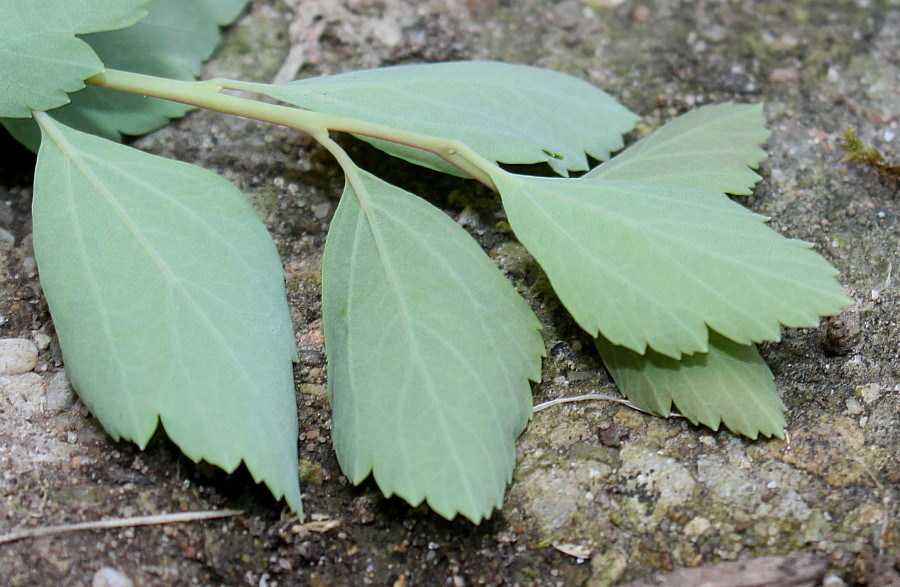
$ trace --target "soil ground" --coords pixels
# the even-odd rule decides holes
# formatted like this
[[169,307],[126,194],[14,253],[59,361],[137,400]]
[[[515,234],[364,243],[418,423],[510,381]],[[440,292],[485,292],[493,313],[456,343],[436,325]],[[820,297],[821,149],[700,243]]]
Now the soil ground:
[[[786,331],[782,341],[761,346],[787,404],[790,440],[750,440],[672,420],[652,418],[612,403],[566,404],[539,413],[519,442],[519,464],[503,509],[477,528],[465,520],[447,521],[424,509],[382,497],[372,482],[352,487],[342,476],[330,444],[319,292],[322,251],[330,217],[342,190],[341,170],[311,140],[285,130],[199,111],[135,143],[142,149],[207,167],[236,183],[259,209],[282,251],[301,361],[297,368],[305,508],[317,526],[300,526],[241,470],[231,476],[187,460],[162,433],[144,450],[111,440],[69,389],[30,247],[30,156],[3,139],[5,159],[0,168],[0,338],[30,339],[40,351],[34,369],[0,379],[0,535],[13,529],[168,512],[238,508],[244,515],[215,521],[75,533],[0,544],[0,581],[9,585],[90,585],[101,567],[112,567],[138,585],[585,585],[596,587],[623,583],[673,568],[800,552],[819,556],[828,566],[828,585],[896,585],[900,538],[896,519],[900,497],[900,326],[900,182],[865,165],[843,162],[839,140],[849,126],[896,165],[900,160],[900,7],[896,0],[604,0],[522,1],[275,0],[252,2],[204,74],[267,82],[391,64],[460,59],[495,59],[554,68],[590,80],[644,117],[631,140],[694,106],[725,101],[764,102],[771,136],[761,184],[744,202],[785,234],[811,242],[838,270],[855,304],[843,318],[859,324],[859,334],[836,333],[833,327]],[[349,140],[344,142],[358,162],[436,203],[465,224],[508,273],[542,320],[548,353],[535,401],[597,391],[615,394],[589,339],[563,312],[531,258],[497,226],[499,205],[470,183],[418,170]],[[582,559],[564,552],[578,546]]]

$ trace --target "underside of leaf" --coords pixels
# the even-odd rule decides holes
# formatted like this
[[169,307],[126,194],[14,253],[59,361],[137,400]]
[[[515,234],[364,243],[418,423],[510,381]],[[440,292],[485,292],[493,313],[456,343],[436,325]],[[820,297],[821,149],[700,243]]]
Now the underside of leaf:
[[613,158],[587,173],[585,177],[669,183],[732,194],[748,195],[761,177],[749,168],[755,168],[765,157],[765,153],[760,147],[770,134],[765,125],[762,104],[743,104],[725,103],[702,107],[687,113],[666,124]]
[[734,432],[755,439],[759,434],[782,437],[786,424],[783,414],[784,406],[775,387],[774,379],[767,365],[753,345],[740,345],[714,332],[709,333],[709,353],[698,353],[676,360],[650,350],[644,355],[613,344],[601,336],[596,342],[603,361],[622,393],[642,409],[666,417],[670,415],[673,402],[681,414],[695,424],[700,423],[714,430],[722,423]]
[[579,324],[594,336],[600,333],[614,343],[643,354],[647,346],[670,357],[707,351],[707,328],[712,328],[740,344],[780,339],[780,326],[807,327],[817,326],[821,315],[835,314],[848,301],[834,277],[838,272],[805,243],[784,238],[764,224],[764,219],[717,193],[678,185],[595,178],[577,180],[518,176],[503,172],[492,176],[500,191],[513,230],[547,274],[560,299]]
[[[220,40],[219,26],[228,24],[246,4],[248,0],[154,0],[147,5],[147,16],[135,25],[124,29],[82,36],[82,40],[94,51],[106,69],[114,69],[181,80],[192,80],[201,73],[202,63],[210,56]],[[119,141],[122,135],[141,135],[166,125],[170,119],[182,116],[193,108],[184,104],[91,86],[69,96],[71,103],[53,111],[54,118],[72,128]],[[15,138],[33,150],[40,145],[40,131],[32,120],[7,120],[2,122]]]
[[29,118],[32,110],[43,111],[61,106],[69,101],[67,93],[84,88],[84,79],[103,70],[103,65],[89,46],[75,35],[116,29],[128,26],[136,22],[146,14],[140,7],[148,0],[81,0],[73,11],[68,0],[44,0],[37,2],[22,0],[7,0],[3,5],[0,17],[0,93],[0,117]]
[[532,398],[528,379],[539,380],[543,347],[538,322],[526,304],[468,234],[442,212],[417,197],[358,169],[348,184],[330,228],[323,265],[323,311],[329,366],[328,375],[329,397],[333,411],[333,439],[341,467],[352,482],[359,483],[371,473],[386,496],[396,494],[416,506],[424,500],[438,513],[450,519],[459,513],[477,523],[500,506],[515,463],[515,440],[530,418]]
[[[516,164],[548,163],[560,175],[588,169],[588,155],[602,161],[623,145],[621,135],[631,129],[638,118],[606,93],[581,79],[555,71],[528,66],[486,61],[408,65],[352,72],[294,82],[285,85],[239,84],[240,89],[256,92],[310,110],[353,117],[435,137],[461,140],[485,158],[503,163]],[[360,137],[386,152],[424,166],[459,175],[460,171],[436,156],[417,149],[372,137]]]
[[240,192],[224,179],[197,167],[164,159],[64,127],[45,114],[37,114],[45,134],[37,164],[33,205],[35,257],[71,382],[87,406],[114,438],[125,438],[145,447],[161,420],[169,437],[194,461],[204,460],[231,472],[243,461],[256,480],[267,484],[277,498],[285,497],[291,508],[301,513],[297,466],[297,423],[292,368],[295,346],[279,258],[267,231]]

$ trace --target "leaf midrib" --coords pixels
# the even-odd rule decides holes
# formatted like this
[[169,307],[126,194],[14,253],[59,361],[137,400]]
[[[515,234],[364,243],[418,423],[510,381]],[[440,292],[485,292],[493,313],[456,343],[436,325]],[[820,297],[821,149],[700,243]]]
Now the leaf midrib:
[[[88,156],[84,156],[60,133],[54,132],[54,140],[63,152],[114,211],[122,223],[140,244],[153,263],[171,286],[180,293],[182,299],[186,301],[189,307],[205,326],[207,331],[212,334],[217,343],[232,360],[232,364],[237,366],[239,375],[250,389],[255,387],[254,379],[246,370],[246,368],[234,353],[234,349],[226,343],[220,331],[214,327],[209,318],[199,307],[194,299],[182,286],[179,280],[146,239],[141,231],[102,183],[82,161],[93,161],[101,166],[107,165],[105,161]],[[188,395],[198,408],[193,413],[201,415],[209,433],[215,430],[207,410],[202,409],[196,396]],[[87,258],[86,249],[82,249],[82,254]],[[106,318],[102,308],[98,306],[101,314]],[[110,167],[113,172],[117,172],[116,168]]]
[[[354,192],[367,189],[362,181],[358,181],[358,185],[353,186],[353,192],[365,217],[388,282],[401,311],[401,319],[411,341],[417,339],[411,326],[411,317],[408,308],[400,291],[384,238],[377,226],[374,208],[372,204],[372,195],[366,194],[362,199]],[[463,460],[457,451],[450,432],[444,419],[438,418],[442,436],[446,439],[449,453],[458,470],[462,471],[466,469]],[[416,362],[420,369],[426,364],[419,352],[418,344],[409,344],[414,354]],[[431,378],[423,377],[427,383],[425,387],[435,405],[441,404],[435,400],[436,395]],[[473,495],[470,484],[464,484],[464,489],[470,504],[477,504],[479,500]],[[403,407],[408,397],[408,393],[400,394],[398,411],[404,412]],[[410,464],[408,460],[404,458],[408,470]],[[352,344],[347,346],[352,349]]]

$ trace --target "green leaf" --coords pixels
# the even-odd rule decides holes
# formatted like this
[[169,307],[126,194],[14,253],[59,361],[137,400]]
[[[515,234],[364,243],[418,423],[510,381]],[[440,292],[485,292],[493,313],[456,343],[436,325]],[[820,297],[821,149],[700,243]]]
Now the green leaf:
[[540,325],[520,296],[463,229],[430,204],[361,170],[354,170],[331,225],[323,262],[323,313],[327,352],[329,396],[333,411],[333,440],[342,469],[354,484],[372,474],[385,495],[396,494],[415,506],[425,500],[438,513],[450,519],[459,513],[477,523],[500,505],[515,464],[515,440],[530,418],[532,401],[528,379],[539,380],[543,344],[538,332]]
[[[434,64],[407,65],[360,71],[298,81],[283,85],[241,84],[240,88],[266,95],[287,103],[320,112],[344,115],[432,136],[461,140],[487,159],[512,164],[547,163],[560,174],[589,169],[586,154],[602,161],[623,145],[621,135],[632,128],[637,117],[601,90],[578,78],[547,69],[495,62],[451,62]],[[388,153],[427,167],[459,175],[463,174],[436,156],[413,148],[372,138],[360,137]]]
[[596,342],[602,358],[619,388],[627,397],[641,408],[665,417],[670,416],[673,402],[678,410],[694,424],[701,423],[717,431],[720,422],[735,432],[755,439],[759,434],[782,437],[786,424],[783,414],[785,408],[775,387],[772,374],[754,346],[738,344],[714,332],[709,333],[709,353],[699,353],[676,360],[650,350],[643,356],[600,337]]
[[217,24],[221,26],[225,26],[234,22],[249,2],[249,0],[200,0],[203,6],[203,10],[207,11]]
[[[219,25],[226,24],[241,11],[247,0],[191,0],[154,0],[146,6],[149,15],[135,25],[125,29],[88,35],[83,38],[97,54],[105,67],[181,80],[192,80],[200,75],[203,63],[212,53],[220,41]],[[141,135],[166,125],[170,119],[182,116],[193,107],[182,104],[88,85],[84,90],[72,95],[70,104],[53,111],[54,118],[70,127],[118,141],[122,135]],[[2,121],[11,134],[21,142],[35,150],[40,143],[40,131],[31,120]]]
[[154,75],[163,75],[180,79],[191,79],[202,74],[202,65],[211,55],[221,40],[220,27],[230,23],[249,1],[245,0],[154,0],[146,6],[148,13],[147,17],[134,26],[126,29],[87,36],[85,40],[93,47],[107,67]]
[[297,422],[291,363],[295,346],[283,282],[283,272],[275,247],[258,217],[237,189],[220,177],[191,165],[164,159],[63,127],[46,114],[38,115],[45,136],[37,162],[33,209],[35,255],[70,379],[87,406],[114,438],[127,438],[145,447],[160,420],[170,438],[194,461],[203,459],[231,473],[243,460],[256,481],[265,482],[277,498],[284,496],[292,509],[301,512],[297,467]]
[[599,331],[615,344],[643,353],[647,345],[670,357],[707,351],[707,326],[741,344],[780,339],[780,326],[809,327],[818,325],[820,315],[834,314],[848,302],[835,278],[837,271],[803,242],[784,238],[763,223],[765,218],[752,213],[718,193],[677,185],[596,178],[584,179],[538,178],[496,172],[492,177],[500,191],[513,231],[546,272],[557,294],[578,323],[595,337]]
[[725,103],[702,107],[676,118],[616,156],[587,173],[584,177],[592,177],[670,183],[726,193],[749,195],[752,187],[761,177],[752,171],[765,157],[765,153],[759,146],[764,143],[770,133],[766,128],[762,105],[749,105]]
[[84,87],[83,79],[103,71],[103,65],[91,48],[74,35],[122,28],[136,23],[145,13],[140,7],[148,0],[4,0],[0,17],[0,117],[26,118],[31,116],[31,110],[46,110],[66,104],[69,100],[67,93],[76,91]]

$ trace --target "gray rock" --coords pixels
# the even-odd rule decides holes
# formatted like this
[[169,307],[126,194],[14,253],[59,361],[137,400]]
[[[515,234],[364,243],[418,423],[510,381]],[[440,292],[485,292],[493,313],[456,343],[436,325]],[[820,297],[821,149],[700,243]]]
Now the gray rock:
[[76,397],[74,391],[69,381],[65,371],[61,371],[53,375],[47,387],[45,399],[45,409],[52,411],[63,411],[75,404]]

